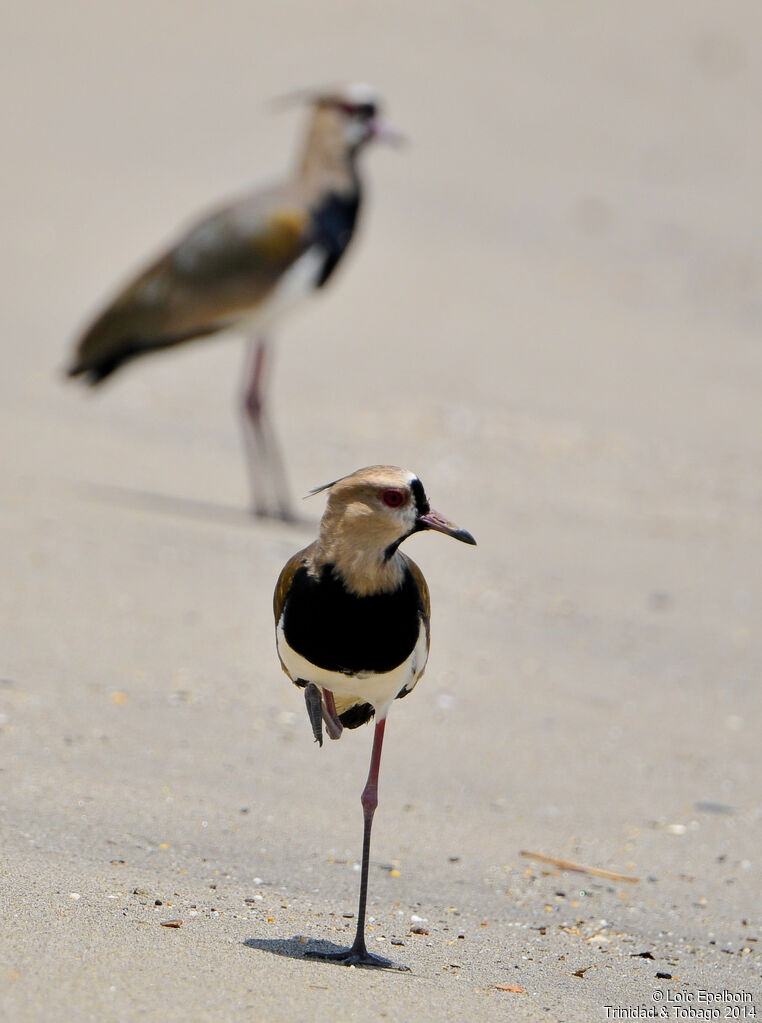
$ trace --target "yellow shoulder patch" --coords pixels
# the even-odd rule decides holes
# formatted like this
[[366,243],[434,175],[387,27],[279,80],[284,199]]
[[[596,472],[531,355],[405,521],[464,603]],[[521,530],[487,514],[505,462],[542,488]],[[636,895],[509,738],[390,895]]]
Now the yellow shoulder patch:
[[269,214],[266,228],[255,240],[255,247],[265,259],[275,262],[285,262],[294,257],[298,253],[303,235],[307,216],[306,212],[296,209],[283,208],[276,210]]

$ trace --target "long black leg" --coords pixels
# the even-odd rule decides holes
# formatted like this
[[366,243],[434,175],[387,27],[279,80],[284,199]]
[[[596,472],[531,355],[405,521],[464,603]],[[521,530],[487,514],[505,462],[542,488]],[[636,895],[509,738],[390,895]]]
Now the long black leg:
[[306,953],[307,957],[341,962],[348,966],[355,965],[403,970],[410,969],[406,966],[398,966],[391,961],[368,952],[365,939],[365,926],[372,823],[375,811],[378,804],[378,781],[382,746],[386,720],[385,716],[376,721],[370,767],[368,777],[361,799],[363,809],[364,825],[360,891],[356,932],[353,944],[348,950],[335,953],[311,952]]

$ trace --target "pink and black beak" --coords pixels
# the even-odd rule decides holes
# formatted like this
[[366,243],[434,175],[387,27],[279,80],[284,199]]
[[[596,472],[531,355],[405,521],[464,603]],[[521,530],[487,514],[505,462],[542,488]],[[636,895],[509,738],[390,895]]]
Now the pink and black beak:
[[368,120],[368,126],[369,138],[383,142],[398,148],[404,146],[408,140],[407,136],[382,117],[377,115]]
[[470,545],[477,545],[474,537],[467,531],[459,527],[431,508],[427,498],[422,484],[418,478],[414,478],[410,484],[417,511],[417,517],[413,532],[428,530],[438,531]]
[[434,530],[445,534],[470,545],[476,545],[476,541],[470,532],[459,527],[445,518],[435,510],[430,509],[424,514],[419,515],[416,521],[416,531],[425,530]]

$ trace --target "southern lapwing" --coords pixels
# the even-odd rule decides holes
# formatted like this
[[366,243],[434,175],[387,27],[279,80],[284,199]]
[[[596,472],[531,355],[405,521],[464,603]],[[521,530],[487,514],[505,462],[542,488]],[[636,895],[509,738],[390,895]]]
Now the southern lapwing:
[[[244,431],[255,513],[293,518],[282,462],[269,417],[266,396],[267,332],[280,315],[327,283],[352,240],[361,200],[361,184],[356,163],[367,142],[378,137],[392,141],[402,138],[380,118],[380,97],[369,86],[357,83],[299,96],[309,101],[312,111],[306,142],[293,172],[282,184],[249,194],[202,217],[117,295],[82,335],[67,373],[71,376],[83,375],[89,384],[98,384],[127,362],[146,354],[236,327],[252,338],[243,392]],[[268,489],[276,499],[270,504]]]
[[328,501],[317,540],[290,558],[279,576],[274,597],[277,648],[283,669],[296,685],[303,688],[314,739],[322,746],[322,723],[331,739],[338,739],[343,731],[376,719],[369,773],[361,799],[365,819],[359,904],[355,942],[347,951],[314,955],[354,965],[390,967],[394,964],[369,952],[365,942],[365,919],[372,820],[377,804],[378,777],[386,718],[392,701],[408,695],[423,674],[429,651],[429,589],[419,567],[398,549],[406,537],[423,530],[436,530],[469,544],[476,544],[472,536],[431,509],[420,481],[413,473],[391,466],[367,467],[315,491],[328,490]]

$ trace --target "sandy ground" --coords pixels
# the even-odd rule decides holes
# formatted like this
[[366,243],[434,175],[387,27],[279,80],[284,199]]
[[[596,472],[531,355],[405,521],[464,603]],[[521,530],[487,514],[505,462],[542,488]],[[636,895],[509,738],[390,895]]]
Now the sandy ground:
[[[0,1018],[7,1021],[602,1020],[643,1007],[675,1020],[683,1008],[736,1007],[736,1019],[762,1012],[762,827],[760,723],[762,245],[761,16],[758,3],[402,3],[84,3],[7,2],[2,9],[3,212],[0,409]],[[297,494],[366,463],[396,462],[420,473],[434,505],[477,535],[477,549],[428,534],[407,543],[432,585],[434,645],[425,682],[390,715],[373,849],[370,942],[412,971],[384,974],[305,961],[310,943],[345,942],[353,926],[369,729],[314,747],[300,697],[278,669],[269,600],[281,563],[313,535],[322,500],[303,505],[313,523],[297,528],[251,520],[232,399],[244,350],[238,339],[201,344],[135,365],[95,395],[63,382],[59,371],[76,331],[122,278],[199,207],[281,172],[292,154],[299,114],[271,114],[263,101],[290,88],[344,78],[367,78],[386,92],[391,116],[412,138],[408,151],[367,153],[370,194],[361,239],[329,294],[282,327],[274,385],[278,420]],[[637,878],[628,882],[556,869],[521,854],[534,851]]]

